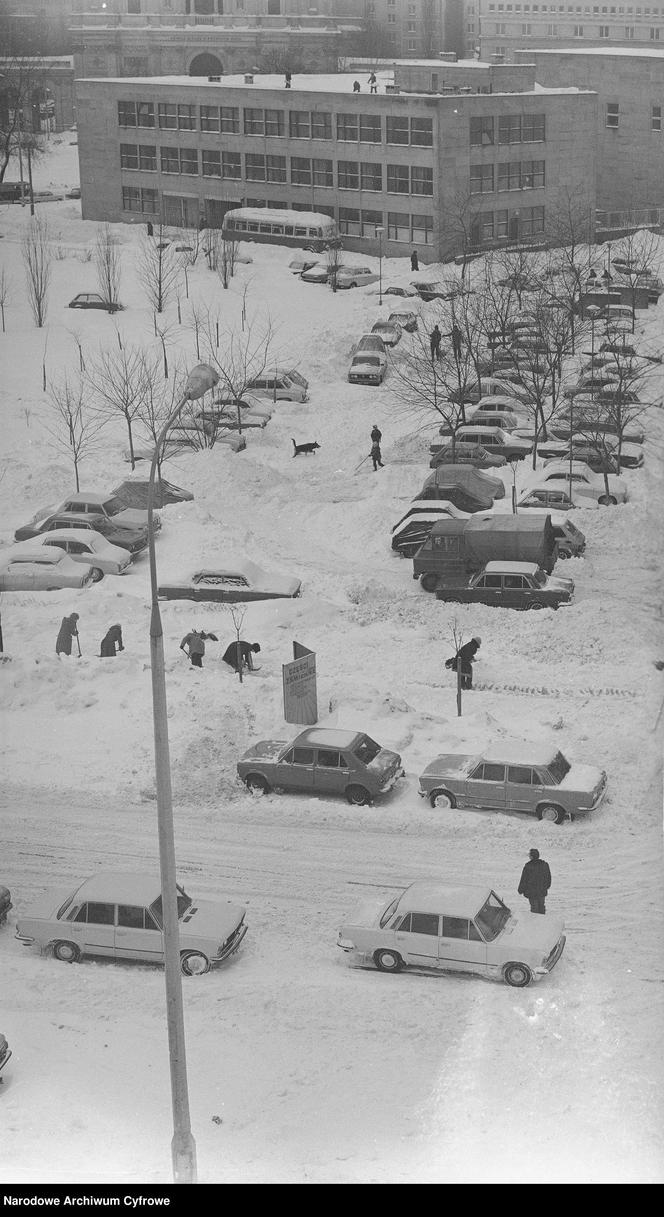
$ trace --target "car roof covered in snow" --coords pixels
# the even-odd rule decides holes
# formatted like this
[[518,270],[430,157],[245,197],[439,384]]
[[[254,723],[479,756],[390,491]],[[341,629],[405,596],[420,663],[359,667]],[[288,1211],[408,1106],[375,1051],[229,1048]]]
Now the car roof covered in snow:
[[403,911],[431,912],[449,916],[474,917],[489,897],[492,890],[489,886],[471,885],[449,885],[427,881],[416,881],[405,889],[399,901],[399,908]]
[[351,747],[354,742],[365,733],[333,728],[312,727],[305,730],[298,735],[297,740],[298,744],[306,743],[315,746],[343,749]]
[[518,561],[501,561],[493,560],[486,563],[485,570],[488,573],[513,574],[534,574],[539,570],[538,563]]
[[95,901],[111,903],[132,904],[143,906],[151,904],[161,893],[161,886],[158,872],[151,873],[102,872],[83,881],[76,892],[76,901]]

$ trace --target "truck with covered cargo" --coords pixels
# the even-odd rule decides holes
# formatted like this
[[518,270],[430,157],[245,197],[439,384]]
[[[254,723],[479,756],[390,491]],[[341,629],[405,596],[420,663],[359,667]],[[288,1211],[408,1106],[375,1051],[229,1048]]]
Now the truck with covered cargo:
[[545,515],[535,519],[519,515],[505,514],[501,515],[484,515],[469,519],[443,519],[433,524],[428,537],[413,559],[413,578],[419,578],[424,590],[435,592],[440,580],[454,576],[466,577],[480,570],[489,561],[514,561],[534,563],[550,574],[558,557],[558,547],[550,515]]

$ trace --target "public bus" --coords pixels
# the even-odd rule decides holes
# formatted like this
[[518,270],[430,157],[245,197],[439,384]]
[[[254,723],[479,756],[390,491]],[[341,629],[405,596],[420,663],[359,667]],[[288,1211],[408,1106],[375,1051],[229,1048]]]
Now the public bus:
[[335,220],[322,213],[270,208],[242,207],[226,211],[222,226],[222,236],[229,240],[249,240],[297,246],[318,242],[322,244],[338,236]]

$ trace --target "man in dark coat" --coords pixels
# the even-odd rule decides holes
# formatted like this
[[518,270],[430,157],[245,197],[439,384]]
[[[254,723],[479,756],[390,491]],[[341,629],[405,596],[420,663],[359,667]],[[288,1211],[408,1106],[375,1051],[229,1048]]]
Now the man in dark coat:
[[470,641],[459,648],[455,657],[446,661],[446,667],[456,671],[460,668],[461,674],[461,685],[462,689],[471,689],[473,676],[472,665],[476,657],[477,652],[481,644],[481,638],[475,635]]
[[56,653],[59,657],[60,653],[70,656],[72,653],[72,641],[75,636],[78,640],[78,633],[77,624],[79,617],[78,613],[73,613],[69,616],[63,618],[56,642]]
[[371,433],[371,437],[372,443],[376,443],[380,444],[382,437],[382,433],[379,429],[377,424],[374,424]]
[[240,657],[240,661],[242,665],[247,667],[250,671],[254,671],[253,654],[260,653],[261,648],[259,643],[250,644],[245,641],[241,640],[232,643],[228,646],[221,659],[236,672],[239,672],[238,663],[238,654]]
[[370,454],[373,465],[373,471],[377,471],[378,467],[383,467],[382,457],[380,445],[379,441],[373,441]]
[[122,630],[120,624],[114,624],[107,632],[100,645],[100,657],[115,657],[118,651],[124,651],[122,636]]
[[419,272],[419,260],[417,251],[413,251],[411,254],[411,272]]
[[180,649],[184,651],[190,659],[192,667],[203,668],[202,660],[205,653],[205,640],[219,641],[215,635],[201,631],[192,630],[183,639],[180,645]]
[[462,331],[455,321],[452,328],[451,334],[454,358],[458,363],[461,357],[462,343]]
[[439,358],[440,352],[440,347],[442,335],[438,325],[436,323],[430,335],[430,342],[431,356],[432,360]]
[[551,884],[551,873],[548,864],[541,858],[537,849],[530,849],[529,854],[529,861],[524,865],[518,889],[518,893],[529,899],[531,913],[545,914],[545,899]]

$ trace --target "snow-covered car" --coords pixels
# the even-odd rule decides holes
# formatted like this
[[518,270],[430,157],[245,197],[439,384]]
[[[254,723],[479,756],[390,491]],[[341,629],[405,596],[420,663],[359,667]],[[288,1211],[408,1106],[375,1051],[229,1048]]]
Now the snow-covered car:
[[590,467],[593,472],[617,472],[616,463],[619,451],[621,467],[627,469],[641,468],[645,462],[644,450],[641,445],[632,443],[619,443],[618,437],[607,434],[601,436],[601,442],[593,444],[583,437],[573,436],[566,443],[567,449],[571,445],[573,459],[582,461]]
[[12,907],[11,894],[9,888],[0,884],[0,926],[6,923],[8,914]]
[[499,394],[495,393],[483,396],[475,406],[467,409],[467,416],[472,417],[498,413],[502,412],[515,415],[519,418],[527,419],[532,412],[528,410],[526,403],[515,395]]
[[255,406],[245,399],[218,399],[212,405],[200,408],[193,414],[193,423],[206,433],[211,435],[219,428],[230,430],[263,429],[271,419],[272,413],[263,401]]
[[0,1033],[0,1074],[7,1064],[12,1055],[11,1051],[9,1048],[6,1037]]
[[83,588],[94,583],[92,565],[83,566],[74,561],[60,550],[48,550],[37,547],[31,552],[26,546],[24,551],[11,556],[0,563],[0,591],[51,591],[66,588]]
[[36,537],[51,531],[74,530],[94,531],[104,536],[109,543],[136,554],[147,548],[148,542],[147,528],[143,528],[117,525],[111,522],[103,515],[95,515],[68,513],[57,513],[46,517],[40,524]]
[[570,763],[557,747],[527,741],[499,742],[489,745],[484,752],[441,754],[425,768],[419,780],[419,794],[428,800],[431,806],[439,809],[474,808],[531,814],[539,819],[556,823],[596,810],[603,800],[607,789],[607,773],[598,767],[582,763]]
[[336,277],[336,288],[347,289],[366,286],[378,281],[380,275],[367,266],[345,266],[338,271]]
[[[300,279],[305,282],[310,283],[327,283],[332,273],[331,268],[326,264],[318,262],[312,265],[300,274]],[[337,271],[337,275],[342,268],[338,267]]]
[[64,552],[75,562],[92,568],[94,582],[98,582],[107,574],[119,575],[126,571],[131,564],[132,556],[127,549],[110,543],[102,534],[90,529],[68,529],[50,530],[17,546],[12,552],[13,560],[23,552],[34,553],[38,547],[54,548]]
[[237,763],[238,776],[250,790],[261,793],[276,789],[326,795],[344,795],[351,805],[360,806],[372,803],[375,797],[388,792],[404,774],[399,754],[383,748],[363,732],[314,726],[306,728],[291,740],[263,740],[251,746]]
[[387,369],[387,359],[384,352],[372,351],[362,351],[353,355],[348,373],[348,382],[358,384],[381,385]]
[[428,538],[435,523],[445,516],[452,518],[470,519],[470,513],[463,511],[446,501],[425,501],[415,511],[412,504],[410,509],[392,529],[391,548],[403,557],[414,557],[421,546]]
[[517,510],[531,510],[546,509],[550,511],[561,511],[566,512],[574,508],[587,509],[597,509],[600,504],[593,498],[577,496],[573,490],[570,495],[568,488],[549,485],[532,485],[517,501]]
[[427,282],[413,282],[417,294],[423,301],[428,302],[438,299],[445,300],[449,298],[450,294],[450,286],[436,281],[431,281]]
[[349,915],[339,930],[337,944],[355,962],[365,965],[373,964],[379,971],[396,973],[409,967],[471,973],[503,981],[513,987],[523,987],[551,972],[562,955],[566,941],[563,921],[530,913],[516,916],[489,886],[445,884],[421,879],[388,901],[368,899]]
[[430,445],[431,460],[430,467],[435,468],[441,464],[469,464],[477,468],[496,468],[504,466],[507,462],[505,457],[494,453],[490,453],[480,444],[475,444],[466,440],[461,440],[454,443],[450,441],[443,444],[434,443]]
[[[162,445],[162,460],[173,458],[183,455],[188,455],[201,450],[201,445],[194,444],[191,438],[167,436]],[[243,435],[224,430],[223,434],[218,432],[215,437],[215,444],[222,444],[229,447],[235,452],[243,451],[246,447],[246,439]],[[154,445],[135,447],[133,453],[133,461],[152,461],[154,450]],[[123,451],[123,457],[125,461],[132,461],[132,455],[128,448]]]
[[81,198],[81,191],[80,187],[72,187],[65,195],[65,199],[71,199],[76,200]]
[[403,298],[414,298],[418,293],[413,289],[407,287],[395,285],[391,285],[383,289],[383,295],[391,295]]
[[596,402],[584,399],[577,399],[573,410],[559,412],[551,422],[550,429],[554,436],[565,440],[574,435],[592,438],[596,436],[618,436],[618,431],[624,443],[643,445],[646,438],[644,429],[640,422],[619,417],[617,410],[606,410]]
[[482,569],[469,577],[461,572],[440,577],[434,588],[437,600],[456,603],[483,604],[488,606],[526,611],[547,608],[557,609],[572,602],[574,591],[574,580],[547,575],[546,571],[533,562],[492,560],[486,563]]
[[302,275],[302,273],[309,270],[318,264],[318,259],[311,257],[307,258],[301,257],[297,257],[290,260],[288,264],[288,269],[294,274]]
[[[46,895],[30,910],[17,919],[16,938],[25,945],[49,950],[59,961],[73,963],[86,956],[106,956],[119,961],[128,960],[161,964],[164,960],[164,944],[161,887],[159,878],[153,874],[100,872],[71,888]],[[244,907],[229,901],[194,900],[177,884],[181,971],[187,976],[203,974],[230,957],[239,947],[247,930]]]
[[401,339],[402,335],[402,330],[400,324],[392,322],[380,320],[373,324],[371,332],[379,336],[386,347],[395,347]]
[[460,426],[456,433],[457,440],[478,443],[489,452],[504,456],[507,461],[523,459],[532,452],[532,443],[513,432],[508,432],[503,427],[476,422]]
[[[484,411],[478,414],[474,413],[468,415],[464,425],[466,429],[476,427],[497,427],[508,433],[514,433],[519,427],[519,419],[517,415],[504,409],[496,408],[492,411]],[[452,428],[449,424],[439,429],[441,434],[451,434]]]
[[96,309],[106,311],[112,313],[118,311],[120,306],[110,304],[98,293],[92,291],[87,293],[80,293],[70,301],[68,307],[78,309]]
[[[121,482],[113,489],[112,494],[118,497],[129,507],[140,507],[147,508],[149,485],[149,480],[141,477],[132,477]],[[194,495],[190,492],[175,485],[162,478],[155,481],[155,504],[160,507],[175,503],[193,501]]]
[[418,315],[411,311],[394,311],[389,314],[388,321],[399,325],[401,329],[409,333],[417,332],[418,326]]
[[573,460],[570,465],[568,460],[553,461],[531,475],[526,489],[548,485],[552,487],[570,490],[577,497],[593,499],[601,505],[612,505],[627,502],[627,491],[625,483],[621,477],[613,474],[596,474],[587,465],[580,461]]
[[[119,528],[143,529],[147,527],[147,510],[128,508],[124,502],[116,496],[89,492],[77,493],[71,495],[57,507],[46,508],[37,513],[28,524],[16,530],[15,540],[20,541],[29,539],[43,531],[43,520],[47,517],[55,515],[87,515],[102,516],[110,523]],[[161,527],[160,517],[155,513],[154,520],[155,531]]]
[[181,582],[163,583],[158,588],[159,599],[183,599],[205,602],[212,601],[241,602],[298,597],[301,592],[301,580],[269,573],[252,562],[243,560],[237,562],[212,564],[208,567],[197,571]]

